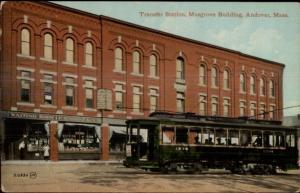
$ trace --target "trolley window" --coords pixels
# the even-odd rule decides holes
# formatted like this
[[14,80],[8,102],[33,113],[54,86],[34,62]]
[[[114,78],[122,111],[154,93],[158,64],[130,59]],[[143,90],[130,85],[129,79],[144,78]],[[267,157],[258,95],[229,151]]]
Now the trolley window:
[[189,144],[200,144],[202,141],[202,137],[201,128],[192,127],[191,129],[190,127],[189,134]]
[[188,142],[188,128],[184,127],[176,127],[176,141],[177,145],[179,143],[187,144]]
[[174,133],[175,135],[174,127],[170,127],[164,126],[162,128],[162,142],[163,144],[167,144],[174,143],[174,135],[175,137]]
[[251,131],[247,130],[240,130],[240,144],[241,146],[250,147],[251,145]]
[[262,132],[260,131],[252,131],[252,145],[255,147],[262,147]]
[[226,145],[227,137],[227,130],[223,129],[219,128],[221,129],[216,129],[216,145]]
[[206,129],[203,129],[203,144],[208,145],[213,145],[215,140],[215,138],[214,129],[210,128],[212,129],[208,128],[204,128]]
[[284,134],[281,132],[275,132],[275,146],[278,147],[285,147],[285,146],[284,143],[285,145],[284,138]]
[[287,134],[286,137],[286,146],[289,147],[295,147],[295,135],[293,134]]
[[235,146],[239,145],[239,131],[237,130],[229,129],[228,132],[228,143],[226,144],[230,145]]
[[274,133],[270,131],[265,131],[263,134],[264,140],[263,145],[264,143],[264,147],[274,147]]

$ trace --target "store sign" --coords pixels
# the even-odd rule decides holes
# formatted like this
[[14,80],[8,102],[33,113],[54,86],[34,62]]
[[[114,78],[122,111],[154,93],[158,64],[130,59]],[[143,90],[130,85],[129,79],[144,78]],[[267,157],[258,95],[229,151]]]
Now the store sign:
[[101,124],[101,118],[91,117],[75,116],[57,115],[45,114],[35,113],[17,112],[2,112],[0,111],[2,116],[4,117],[11,118],[23,119],[42,120],[52,121],[71,122],[88,123],[95,124]]
[[98,89],[97,94],[97,109],[102,110],[112,110],[112,91],[108,89]]

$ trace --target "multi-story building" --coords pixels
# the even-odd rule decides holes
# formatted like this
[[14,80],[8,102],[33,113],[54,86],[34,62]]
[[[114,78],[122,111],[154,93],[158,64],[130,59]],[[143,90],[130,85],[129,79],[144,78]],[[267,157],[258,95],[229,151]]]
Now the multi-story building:
[[[124,142],[125,120],[140,117],[147,117],[152,111],[191,112],[204,115],[237,117],[242,116],[251,116],[252,118],[281,120],[282,112],[275,109],[282,109],[282,80],[284,65],[279,63],[244,54],[240,52],[224,48],[107,17],[92,14],[47,2],[7,2],[2,4],[1,19],[1,70],[0,95],[1,125],[2,159],[17,159],[21,156],[27,159],[40,159],[42,148],[46,144],[50,144],[50,156],[52,160],[63,159],[108,159],[108,149],[111,156],[124,150]],[[25,141],[25,155],[23,153],[21,141]]]

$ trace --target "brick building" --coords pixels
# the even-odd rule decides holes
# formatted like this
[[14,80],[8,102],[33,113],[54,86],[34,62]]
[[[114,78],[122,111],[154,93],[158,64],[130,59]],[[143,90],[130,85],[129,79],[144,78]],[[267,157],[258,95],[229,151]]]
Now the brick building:
[[[1,19],[1,46],[0,95],[2,159],[42,159],[42,146],[50,144],[50,156],[51,160],[76,159],[108,159],[108,154],[112,160],[124,150],[124,143],[125,120],[140,117],[147,117],[152,111],[191,112],[206,115],[235,117],[244,116],[253,116],[253,118],[282,120],[282,112],[275,109],[282,109],[282,80],[284,65],[279,63],[244,54],[240,52],[212,45],[104,16],[96,15],[47,2],[7,2],[2,4]],[[21,141],[25,142],[25,155],[22,149]]]

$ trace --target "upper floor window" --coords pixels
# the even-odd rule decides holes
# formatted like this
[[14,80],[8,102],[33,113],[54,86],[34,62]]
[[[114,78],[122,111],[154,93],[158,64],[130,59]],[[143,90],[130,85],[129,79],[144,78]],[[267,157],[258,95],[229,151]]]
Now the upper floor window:
[[255,94],[256,92],[255,91],[256,89],[255,78],[256,77],[252,76],[250,78],[250,92],[251,94]]
[[218,79],[217,70],[214,66],[212,69],[212,75],[211,79],[212,83],[212,87],[218,87]]
[[211,112],[212,110],[212,116],[217,116],[218,114],[218,98],[216,97],[212,97],[212,107]]
[[157,77],[158,75],[157,59],[157,57],[153,54],[151,55],[150,56],[150,76],[153,77]]
[[177,58],[176,63],[176,79],[179,79],[184,80],[184,60],[181,58]]
[[21,31],[21,54],[24,55],[28,55],[29,57],[30,53],[30,31],[28,29],[24,28]]
[[245,116],[246,112],[246,102],[244,101],[240,101],[240,116]]
[[240,91],[242,92],[246,92],[246,84],[245,75],[244,74],[240,74]]
[[93,64],[93,48],[92,43],[88,42],[85,44],[85,65],[88,66],[92,66]]
[[228,70],[224,70],[223,79],[223,83],[224,89],[229,89],[230,88],[229,75],[229,71]]
[[66,84],[66,88],[65,103],[68,106],[73,106],[75,103],[75,93],[74,82],[75,84],[74,78],[68,77],[66,77],[65,80]]
[[230,116],[230,100],[228,99],[224,99],[223,104],[223,115],[226,117]]
[[53,59],[53,38],[51,34],[47,33],[44,36],[44,58],[49,59]]
[[71,38],[67,38],[66,41],[66,62],[70,63],[74,63],[74,40]]
[[262,77],[260,80],[260,94],[261,96],[265,96],[266,92],[265,83],[265,81]]
[[265,104],[260,104],[260,106],[259,115],[260,119],[265,119],[266,118],[265,109]]
[[275,88],[274,81],[272,80],[270,80],[269,85],[269,95],[273,97],[275,97]]
[[199,70],[199,76],[200,80],[199,78],[200,84],[201,85],[206,85],[206,70],[205,65],[201,64]]
[[270,105],[269,109],[270,107],[269,113],[269,117],[271,120],[275,119],[275,106],[274,105]]
[[133,54],[133,73],[137,74],[141,74],[141,57],[139,52],[138,51],[134,51]]
[[157,110],[158,104],[158,90],[156,89],[150,89],[150,112],[153,112]]
[[185,110],[185,98],[184,93],[180,92],[177,92],[176,101],[176,108],[177,112],[184,112]]
[[207,101],[207,97],[204,95],[200,95],[199,108],[199,114],[202,115],[206,115],[206,109]]
[[250,106],[250,116],[256,116],[256,103],[251,103]]
[[124,109],[124,94],[125,90],[123,90],[123,85],[121,84],[116,84],[115,87],[115,109],[121,111],[125,110]]
[[122,49],[118,47],[115,49],[115,70],[119,71],[123,71],[123,56]]
[[141,87],[135,86],[133,88],[133,112],[141,112],[141,103],[142,105],[141,101],[142,97]]
[[21,98],[20,96],[22,102],[30,102],[31,100],[31,79],[30,81],[31,76],[31,72],[27,71],[22,71],[21,74],[21,93],[20,91],[21,96]]
[[86,108],[93,108],[94,106],[93,85],[93,81],[89,80],[85,80],[85,95],[86,101],[85,99]]
[[44,83],[44,104],[51,104],[49,105],[53,104],[53,75],[48,74],[44,74],[44,81],[43,79]]

